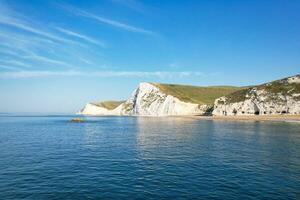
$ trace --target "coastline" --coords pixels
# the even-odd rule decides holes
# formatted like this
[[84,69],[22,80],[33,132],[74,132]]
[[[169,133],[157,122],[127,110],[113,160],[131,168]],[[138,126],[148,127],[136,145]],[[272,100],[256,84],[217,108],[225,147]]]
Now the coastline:
[[206,120],[213,120],[234,121],[274,121],[293,122],[299,122],[300,124],[300,114],[292,115],[285,114],[283,115],[250,115],[222,116],[213,116],[193,115],[172,115],[160,116],[140,115],[78,115],[77,113],[77,116],[88,117],[139,117],[154,118],[158,118],[162,117],[163,118],[167,117],[184,118],[188,118]]
[[213,120],[232,121],[273,121],[292,122],[296,122],[300,123],[300,115],[245,115],[241,116],[188,116],[190,117],[198,119],[209,120]]

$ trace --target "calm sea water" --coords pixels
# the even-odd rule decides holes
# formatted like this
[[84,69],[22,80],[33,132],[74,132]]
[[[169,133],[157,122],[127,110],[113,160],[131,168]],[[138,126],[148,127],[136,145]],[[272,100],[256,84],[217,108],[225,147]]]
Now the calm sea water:
[[86,123],[70,123],[71,116],[35,116],[31,117],[13,116],[0,116],[0,199],[116,199],[256,199],[300,199],[300,123],[272,122],[228,122],[190,119],[186,118],[146,118],[124,117],[110,117],[88,118]]

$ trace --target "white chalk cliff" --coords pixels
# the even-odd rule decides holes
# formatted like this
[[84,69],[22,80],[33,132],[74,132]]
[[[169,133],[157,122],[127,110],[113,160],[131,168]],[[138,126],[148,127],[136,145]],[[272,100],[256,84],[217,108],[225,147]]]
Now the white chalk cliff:
[[207,110],[212,106],[205,105],[201,105],[193,103],[184,102],[173,96],[167,94],[163,92],[157,87],[153,84],[144,82],[139,84],[138,88],[134,91],[128,100],[121,104],[117,107],[111,110],[106,108],[89,103],[79,112],[79,114],[88,115],[122,115],[145,116],[160,116],[183,115],[201,115],[207,112]]
[[[260,85],[240,88],[235,86],[228,91],[228,87],[196,87],[200,90],[195,90],[194,86],[183,86],[177,85],[148,83],[146,82],[140,83],[126,102],[107,101],[109,102],[88,103],[78,114],[98,116],[103,115],[119,115],[142,116],[164,116],[187,115],[205,115],[209,114],[216,115],[242,115],[287,114],[300,114],[300,75],[299,75],[275,81]],[[209,101],[202,101],[209,98]],[[220,95],[215,95],[218,91]],[[215,96],[211,98],[213,93]]]
[[121,113],[119,109],[121,108],[117,107],[117,108],[111,110],[101,106],[91,103],[87,103],[84,108],[80,111],[79,110],[78,114],[87,115],[119,115]]
[[247,115],[282,114],[300,114],[300,74],[295,76],[264,84],[258,86],[250,87],[216,99],[214,104],[213,115]]

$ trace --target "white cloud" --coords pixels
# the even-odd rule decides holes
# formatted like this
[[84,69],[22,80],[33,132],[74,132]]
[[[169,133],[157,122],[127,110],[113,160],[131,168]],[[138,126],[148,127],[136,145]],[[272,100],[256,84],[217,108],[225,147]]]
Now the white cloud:
[[0,49],[0,53],[3,54],[11,56],[18,56],[20,55],[16,52],[6,49]]
[[46,57],[34,54],[33,54],[29,56],[25,56],[22,58],[29,59],[42,62],[53,64],[59,65],[67,67],[69,67],[71,66],[67,63],[59,60],[53,59]]
[[30,65],[26,63],[15,60],[0,60],[1,63],[5,63],[11,65],[16,65],[22,67],[26,67],[24,68],[30,67]]
[[[21,12],[15,12],[17,11],[13,10],[3,2],[0,2],[0,24],[13,27],[21,30],[44,38],[44,42],[52,42],[50,43],[57,42],[62,42],[70,44],[80,44],[76,42],[63,37],[61,37],[48,30],[46,30],[44,25],[42,26],[33,22],[32,20],[25,17],[25,16],[18,14]],[[30,38],[38,39],[42,40],[43,39],[39,38],[32,37]]]
[[[100,46],[104,46],[104,44],[98,40],[76,32],[61,28],[60,30],[54,29],[51,25],[52,31],[46,26],[40,26],[42,23],[35,22],[21,15],[16,11],[12,9],[0,0],[0,55],[4,55],[1,59],[3,65],[2,69],[11,69],[15,66],[20,66],[21,68],[33,66],[35,62],[43,63],[43,67],[49,67],[55,65],[67,67],[69,69],[74,68],[74,66],[68,63],[69,62],[63,58],[72,56],[74,63],[81,61],[78,57],[83,57],[82,52],[86,54],[85,50],[89,49],[91,43],[96,44]],[[68,37],[70,36],[80,38],[81,41]],[[22,63],[17,61],[13,62],[14,59],[22,60]],[[91,56],[94,56],[94,51]],[[65,34],[62,34],[63,30]],[[90,63],[84,62],[88,64]]]
[[91,61],[81,57],[79,57],[79,61],[80,60],[85,63],[89,65],[91,65],[95,64]]
[[201,72],[181,71],[177,72],[163,71],[152,71],[154,72],[148,71],[93,71],[89,72],[77,71],[69,70],[71,71],[30,71],[20,70],[22,71],[6,72],[2,72],[0,73],[0,77],[5,78],[26,78],[39,77],[58,76],[62,76],[71,77],[75,76],[84,77],[155,77],[159,78],[184,77],[198,76],[202,76],[205,75]]
[[44,49],[49,49],[53,47],[55,46],[53,45],[59,45],[59,43],[56,43],[51,40],[30,35],[18,33],[18,34],[12,31],[7,31],[1,30],[0,33],[0,45],[2,48],[21,51],[26,54],[31,49],[39,48]]
[[76,33],[76,32],[65,29],[64,28],[56,27],[56,29],[63,33],[65,33],[65,34],[79,38],[88,42],[91,43],[104,47],[106,46],[101,42],[95,39],[85,35],[78,33]]
[[[4,65],[0,65],[1,70],[2,69],[9,70],[22,70],[20,68],[9,66]],[[2,76],[0,71],[0,78]],[[7,72],[2,72],[5,73]]]
[[127,24],[114,20],[96,15],[80,9],[78,9],[68,5],[58,5],[62,8],[76,15],[92,19],[98,22],[105,24],[122,29],[127,31],[145,34],[150,35],[157,35],[155,32],[141,28]]
[[61,42],[70,43],[74,44],[76,42],[60,37],[48,32],[42,31],[40,29],[33,27],[27,23],[19,19],[9,17],[0,15],[0,23],[15,27],[16,28],[21,29],[25,31],[33,33],[53,40]]

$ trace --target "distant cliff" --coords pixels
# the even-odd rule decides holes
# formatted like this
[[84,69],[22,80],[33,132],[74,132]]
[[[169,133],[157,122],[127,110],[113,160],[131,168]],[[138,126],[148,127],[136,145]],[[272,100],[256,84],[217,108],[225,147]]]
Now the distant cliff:
[[176,115],[187,115],[204,114],[210,107],[206,105],[201,105],[194,103],[184,102],[173,96],[161,91],[158,87],[153,84],[149,83],[141,83],[137,89],[133,92],[131,96],[126,102],[121,105],[121,115],[134,115],[153,116]]
[[78,114],[89,115],[119,115],[120,113],[118,106],[125,102],[123,101],[105,101],[101,102],[87,103],[84,108],[80,111],[79,110]]
[[300,75],[291,77],[256,86],[242,87],[223,86],[205,87],[192,86],[169,84],[151,83],[143,82],[137,87],[126,101],[108,101],[92,103],[88,103],[79,113],[85,115],[122,115],[145,116],[161,116],[184,115],[214,115],[218,116],[223,115],[253,115],[276,114],[300,114]]
[[261,85],[253,86],[232,93],[216,99],[214,104],[213,115],[262,115],[266,114],[270,115],[275,114],[300,114],[300,75],[296,75],[291,77],[267,83]]
[[[126,102],[111,102],[89,103],[79,112],[79,114],[90,115],[129,115],[152,116],[188,115],[200,115],[211,114],[214,100],[219,97],[238,90],[241,88],[228,86],[210,87],[202,87],[178,85],[164,84],[142,82],[134,91]],[[116,107],[106,106],[109,104],[114,104]]]

